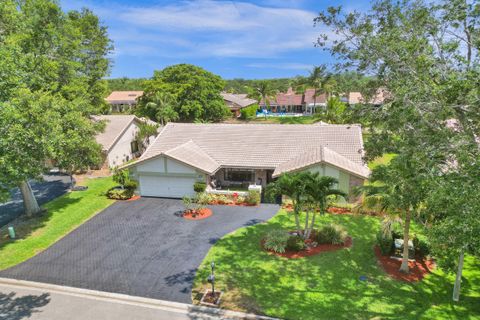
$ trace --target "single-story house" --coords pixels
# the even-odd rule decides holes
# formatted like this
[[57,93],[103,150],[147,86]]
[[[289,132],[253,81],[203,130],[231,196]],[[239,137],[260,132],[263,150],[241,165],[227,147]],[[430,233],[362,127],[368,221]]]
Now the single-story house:
[[112,112],[123,112],[127,110],[130,110],[136,106],[138,99],[143,95],[143,91],[114,91],[105,99],[111,107],[110,110]]
[[319,94],[318,93],[315,99],[315,89],[311,88],[307,89],[302,93],[297,93],[290,87],[286,93],[278,92],[273,99],[269,99],[266,105],[262,99],[260,102],[260,107],[269,109],[271,112],[278,113],[295,113],[312,114],[316,112],[316,109],[325,107],[327,98],[325,93]]
[[[97,135],[95,140],[101,145],[105,158],[105,166],[112,168],[123,164],[133,159],[138,158],[141,154],[142,149],[136,138],[139,131],[139,125],[142,123],[148,123],[152,125],[157,125],[156,123],[150,120],[139,118],[133,115],[101,115],[92,117],[96,121],[105,121],[105,130]],[[150,137],[143,143],[149,145],[154,139],[154,137]]]
[[235,94],[222,92],[221,95],[224,99],[225,103],[236,117],[240,116],[240,109],[256,104],[258,102],[254,99],[248,98],[247,94]]
[[357,125],[335,125],[325,124],[305,125],[257,124],[202,124],[168,123],[140,158],[124,167],[129,168],[133,177],[139,181],[139,192],[143,196],[179,198],[194,195],[193,184],[198,181],[203,181],[209,186],[245,188],[253,184],[265,186],[283,173],[306,170],[319,172],[323,175],[335,177],[339,180],[339,188],[350,193],[352,188],[363,184],[369,175],[369,171],[363,161],[363,144],[361,127]]

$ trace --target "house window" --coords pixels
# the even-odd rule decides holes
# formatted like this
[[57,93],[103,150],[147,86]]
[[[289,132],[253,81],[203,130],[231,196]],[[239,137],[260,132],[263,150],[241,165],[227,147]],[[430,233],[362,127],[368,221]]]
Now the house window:
[[139,151],[138,142],[136,141],[132,141],[131,144],[131,152],[133,153],[137,153]]
[[254,171],[252,170],[232,169],[225,169],[224,174],[225,172],[224,178],[226,181],[239,182],[253,182],[254,180]]

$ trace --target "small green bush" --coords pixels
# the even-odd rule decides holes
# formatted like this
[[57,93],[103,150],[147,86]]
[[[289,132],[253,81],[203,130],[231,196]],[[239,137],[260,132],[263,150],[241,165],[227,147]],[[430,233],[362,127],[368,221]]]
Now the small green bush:
[[341,226],[333,224],[328,224],[317,230],[315,235],[317,242],[321,244],[343,244],[348,236],[346,230]]
[[124,187],[125,189],[129,189],[133,190],[137,189],[138,185],[139,184],[135,181],[133,180],[129,180],[125,182]]
[[286,248],[286,249],[297,252],[303,250],[305,247],[305,242],[303,238],[299,236],[290,236],[287,241]]
[[203,205],[207,205],[211,203],[214,199],[213,195],[210,194],[205,192],[201,192],[203,193],[198,193],[196,197],[196,202],[199,204]]
[[248,107],[242,108],[240,111],[240,118],[244,120],[251,120],[256,118],[256,113],[258,109],[258,105],[256,104]]
[[414,249],[417,254],[422,257],[428,256],[430,253],[430,249],[429,244],[425,241],[421,239],[416,236],[414,236],[414,238],[412,240],[413,246],[414,244]]
[[204,182],[195,182],[193,186],[194,191],[198,193],[205,192],[206,188],[206,183]]
[[394,240],[392,236],[390,235],[386,235],[381,231],[380,230],[377,234],[376,239],[380,249],[382,255],[389,255],[392,253],[394,245]]
[[264,239],[264,245],[265,249],[274,251],[275,252],[280,253],[284,253],[287,245],[287,242],[290,236],[286,231],[279,229],[275,229],[270,231],[266,234],[266,235]]
[[230,199],[230,198],[225,195],[217,195],[215,198],[216,201],[220,204],[229,204],[233,202],[234,201]]
[[249,189],[248,194],[245,198],[245,202],[251,205],[257,205],[260,203],[261,199],[260,193],[258,191],[250,190]]
[[108,198],[118,200],[125,200],[129,199],[133,196],[134,192],[134,189],[126,189],[128,188],[122,189],[116,188],[112,188],[108,190],[106,195],[107,195]]

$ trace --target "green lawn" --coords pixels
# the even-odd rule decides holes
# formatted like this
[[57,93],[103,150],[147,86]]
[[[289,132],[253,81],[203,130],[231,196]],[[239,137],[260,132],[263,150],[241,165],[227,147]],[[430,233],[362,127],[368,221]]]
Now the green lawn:
[[13,266],[30,258],[47,248],[80,225],[93,216],[114,202],[115,201],[106,198],[103,193],[114,185],[111,178],[100,178],[87,181],[88,191],[83,191],[71,192],[52,201],[43,206],[48,212],[40,217],[23,221],[18,221],[14,225],[18,239],[14,241],[8,239],[6,231],[6,227],[0,230],[0,270]]
[[[353,247],[306,258],[290,260],[268,254],[260,248],[260,240],[267,230],[278,227],[294,229],[293,217],[281,211],[267,223],[243,228],[219,240],[211,249],[200,267],[195,280],[193,298],[197,303],[201,293],[208,285],[205,280],[209,273],[209,262],[216,261],[216,271],[217,287],[225,291],[222,301],[223,307],[254,312],[289,319],[480,319],[480,261],[469,257],[466,260],[462,290],[461,302],[456,304],[451,301],[453,276],[447,276],[440,271],[436,271],[420,282],[411,284],[390,279],[377,264],[372,248],[375,241],[375,233],[379,227],[379,220],[374,217],[365,216],[327,215],[319,219],[318,223],[334,222],[345,226],[354,240]],[[367,276],[369,281],[365,282],[358,280],[361,275]]]

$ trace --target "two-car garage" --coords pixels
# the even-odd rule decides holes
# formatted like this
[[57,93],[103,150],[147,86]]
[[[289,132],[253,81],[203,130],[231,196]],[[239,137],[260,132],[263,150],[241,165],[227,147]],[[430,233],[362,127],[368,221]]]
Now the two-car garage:
[[139,192],[141,196],[154,197],[177,198],[181,198],[185,196],[194,196],[193,184],[197,181],[205,181],[206,177],[204,173],[198,171],[194,168],[178,161],[167,157],[162,156],[143,162],[133,169],[134,176],[139,181]]

